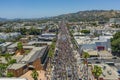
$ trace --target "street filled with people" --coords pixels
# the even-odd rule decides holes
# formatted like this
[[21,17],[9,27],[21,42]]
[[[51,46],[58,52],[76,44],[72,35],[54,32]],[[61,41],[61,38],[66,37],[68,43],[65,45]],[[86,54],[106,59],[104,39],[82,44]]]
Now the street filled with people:
[[63,20],[60,24],[60,28],[59,26],[60,30],[58,36],[57,44],[56,45],[56,49],[55,56],[53,62],[54,62],[53,64],[52,79],[53,80],[78,80],[78,75],[77,70],[76,66],[77,68],[76,59],[74,57],[73,52],[73,48],[70,46],[72,45],[69,33],[67,28]]

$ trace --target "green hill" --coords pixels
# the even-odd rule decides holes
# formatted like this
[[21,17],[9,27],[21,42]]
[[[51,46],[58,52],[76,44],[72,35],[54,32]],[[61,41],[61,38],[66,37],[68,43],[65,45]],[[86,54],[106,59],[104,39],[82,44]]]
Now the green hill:
[[92,10],[88,11],[89,10],[85,11],[80,11],[76,13],[65,14],[54,17],[54,19],[58,20],[66,18],[64,19],[66,19],[70,21],[108,21],[110,17],[111,18],[119,18],[120,16],[120,11],[116,10]]

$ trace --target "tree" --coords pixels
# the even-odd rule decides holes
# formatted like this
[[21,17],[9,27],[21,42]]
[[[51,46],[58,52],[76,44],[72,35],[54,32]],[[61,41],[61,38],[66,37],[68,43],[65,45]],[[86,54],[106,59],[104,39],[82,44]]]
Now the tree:
[[53,41],[50,47],[50,49],[48,53],[48,57],[51,58],[53,58],[53,54],[55,49],[55,41]]
[[5,55],[5,59],[8,63],[11,59],[11,55],[8,53],[6,53]]
[[21,42],[18,42],[17,45],[18,50],[22,50],[23,48],[23,46]]
[[113,36],[112,40],[111,38],[111,43],[113,55],[115,55],[120,56],[120,43],[119,45],[120,41],[120,32],[118,32],[114,35]]
[[16,59],[13,59],[9,61],[8,64],[12,64],[16,63]]
[[92,71],[93,74],[97,79],[98,80],[99,76],[102,74],[102,70],[101,67],[100,67],[96,65],[95,65],[93,70]]
[[39,75],[37,71],[35,70],[33,70],[31,75],[34,80],[38,80],[38,78],[37,78]]
[[27,29],[25,28],[20,28],[20,32],[22,35],[26,35]]
[[96,22],[92,22],[94,23],[91,23],[91,25],[97,27],[97,23]]
[[88,34],[90,33],[90,30],[81,30],[81,33]]
[[[83,52],[83,53],[82,57],[85,58],[84,63],[85,64],[87,65],[87,75],[88,73],[88,63],[87,58],[91,57],[90,56],[87,52]],[[88,78],[88,77],[87,76],[87,78]]]
[[49,61],[50,65],[50,70],[51,68],[51,63],[54,56],[55,44],[55,42],[53,41],[50,47],[48,54]]
[[3,42],[4,44],[5,40],[4,39],[0,39],[0,42]]
[[82,57],[86,59],[90,57],[90,56],[87,52],[83,52],[83,53]]
[[120,38],[120,32],[118,32],[114,35],[113,36],[113,40],[116,39]]
[[48,53],[48,56],[50,64],[50,68],[51,67],[51,63],[52,59],[54,56],[53,57],[54,53],[53,55],[54,52],[52,48],[51,47]]
[[21,54],[24,53],[23,46],[21,42],[18,42],[17,46],[18,50]]
[[39,35],[41,32],[41,30],[34,28],[36,27],[31,27],[28,32],[30,35]]
[[13,73],[8,72],[7,75],[7,77],[14,77]]
[[0,77],[3,77],[3,73],[5,72],[6,68],[7,68],[5,64],[0,64]]

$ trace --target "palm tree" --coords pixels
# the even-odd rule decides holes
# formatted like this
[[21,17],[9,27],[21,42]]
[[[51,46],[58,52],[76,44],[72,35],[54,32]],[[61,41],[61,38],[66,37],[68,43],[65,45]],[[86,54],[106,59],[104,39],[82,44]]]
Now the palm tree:
[[38,78],[37,78],[39,75],[37,71],[35,70],[33,70],[31,75],[34,80],[38,80]]
[[83,52],[83,56],[81,57],[85,58],[85,63],[87,63],[87,58],[91,57],[90,56],[87,52]]
[[92,71],[93,74],[97,79],[98,80],[99,76],[102,74],[102,70],[101,67],[95,65],[93,70]]
[[[81,57],[85,58],[84,63],[85,64],[87,65],[87,75],[88,73],[88,63],[87,58],[91,57],[90,56],[87,52],[83,52],[83,56]],[[88,75],[87,78],[88,80]]]
[[22,54],[24,51],[23,52],[23,47],[22,42],[18,42],[17,45],[17,47],[20,53]]

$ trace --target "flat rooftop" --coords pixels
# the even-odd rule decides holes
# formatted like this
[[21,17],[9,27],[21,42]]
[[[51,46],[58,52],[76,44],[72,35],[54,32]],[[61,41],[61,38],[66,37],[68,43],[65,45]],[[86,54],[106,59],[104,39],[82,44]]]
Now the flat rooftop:
[[57,35],[53,33],[45,33],[43,34],[42,35],[42,36],[47,35]]
[[13,64],[9,66],[8,65],[8,69],[15,69],[16,70],[20,68],[25,66],[27,64],[19,63],[15,63]]
[[[29,53],[26,55],[25,55],[21,61],[22,62],[29,62],[29,61],[36,53],[38,50],[40,52],[42,49],[46,47],[47,46],[39,47],[34,47],[33,45],[33,49],[29,52],[31,53]],[[28,45],[28,47],[29,47],[29,46]],[[41,54],[42,54],[42,53],[41,52]]]
[[35,52],[35,53],[29,60],[29,62],[33,62],[34,61],[38,58],[42,57],[44,54],[47,47],[48,46],[45,47],[40,50]]
[[102,57],[112,57],[112,54],[109,52],[105,50],[101,51],[99,51],[98,54]]
[[85,50],[83,51],[88,52],[89,55],[92,56],[97,56],[98,54],[96,50]]
[[18,42],[14,43],[7,47],[9,48],[13,48],[17,47]]
[[53,44],[52,43],[51,41],[31,41],[27,44],[29,45],[38,44],[45,44],[45,43],[49,45]]
[[11,42],[6,42],[1,44],[0,45],[1,46],[8,46],[13,43]]
[[0,63],[5,63],[6,65],[7,62],[5,58],[3,57],[0,58]]
[[76,36],[74,37],[77,43],[82,45],[83,44],[95,44],[95,41],[97,40],[91,40],[91,38],[87,36],[77,36],[79,37]]

